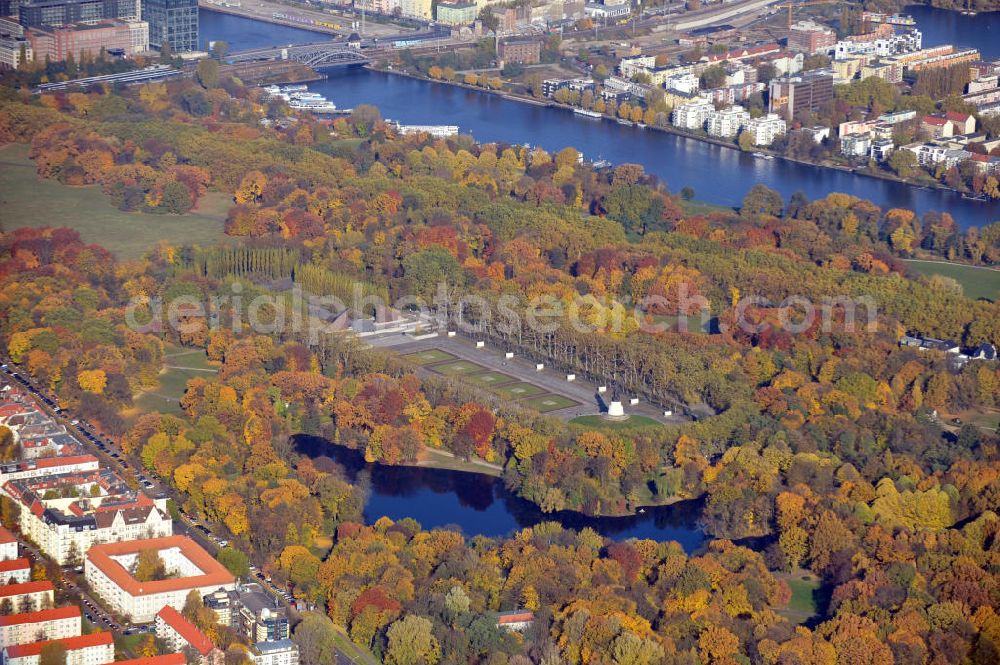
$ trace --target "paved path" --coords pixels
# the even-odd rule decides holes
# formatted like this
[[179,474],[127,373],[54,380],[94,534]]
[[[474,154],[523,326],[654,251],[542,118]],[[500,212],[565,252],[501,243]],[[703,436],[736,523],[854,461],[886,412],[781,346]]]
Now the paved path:
[[[421,340],[414,340],[410,337],[395,336],[391,339],[380,339],[378,346],[391,349],[403,355],[433,349],[438,349],[454,355],[463,360],[474,362],[490,370],[512,376],[520,381],[533,384],[547,391],[577,401],[578,405],[546,413],[567,421],[578,416],[599,414],[605,410],[594,383],[579,378],[571,382],[566,380],[566,374],[549,369],[537,371],[534,362],[516,355],[513,359],[505,359],[504,354],[494,347],[476,348],[473,341],[465,338],[440,336]],[[644,415],[665,423],[686,422],[686,417],[675,415],[665,418],[661,410],[650,404],[642,402],[635,406],[626,405],[626,413]]]

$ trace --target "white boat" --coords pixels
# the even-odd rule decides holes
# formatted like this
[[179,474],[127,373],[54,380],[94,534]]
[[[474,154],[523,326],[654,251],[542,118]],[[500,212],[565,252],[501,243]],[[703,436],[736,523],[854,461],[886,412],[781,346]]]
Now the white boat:
[[332,113],[336,112],[337,108],[333,102],[324,99],[322,100],[291,100],[288,104],[289,108],[296,110],[301,110],[316,113]]
[[618,124],[619,124],[627,126],[634,126],[634,124],[636,124],[629,120],[622,118],[617,119]]
[[581,115],[586,117],[598,119],[602,117],[602,114],[592,110],[589,110],[577,107],[573,109],[573,112],[578,115]]
[[293,99],[305,101],[320,100],[327,100],[324,96],[318,93],[312,92],[294,92],[289,95]]
[[296,84],[294,85],[290,85],[282,86],[281,90],[285,93],[304,92],[308,90],[307,86],[303,84]]

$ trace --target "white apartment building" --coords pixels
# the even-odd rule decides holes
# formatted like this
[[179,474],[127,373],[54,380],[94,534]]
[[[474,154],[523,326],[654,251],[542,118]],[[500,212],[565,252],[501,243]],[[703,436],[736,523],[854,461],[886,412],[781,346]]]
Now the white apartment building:
[[51,581],[45,580],[43,581],[34,581],[0,586],[0,605],[7,601],[12,605],[15,612],[28,612],[54,606],[54,587]]
[[741,107],[734,106],[722,110],[712,112],[708,117],[706,121],[706,128],[709,135],[717,137],[735,137],[740,131],[750,120],[750,113]]
[[22,37],[6,35],[0,35],[0,66],[12,69],[17,69],[22,63],[22,58],[24,63],[29,63],[33,61],[33,53],[30,41]]
[[132,21],[126,21],[129,27],[130,43],[130,48],[129,53],[133,55],[147,52],[150,50],[149,43],[149,25],[147,21],[136,20]]
[[107,470],[30,479],[8,483],[2,490],[20,506],[19,525],[23,534],[37,544],[41,550],[61,565],[82,562],[83,554],[96,544],[172,535],[172,520],[167,512],[165,500],[154,500],[130,488],[119,478]]
[[182,652],[186,647],[190,647],[197,654],[199,665],[220,665],[224,659],[224,655],[205,634],[183,616],[179,611],[168,605],[162,608],[157,614],[155,620],[156,637],[166,643],[169,648],[176,652]]
[[755,145],[766,146],[771,144],[778,136],[786,134],[787,126],[785,121],[779,114],[769,113],[764,116],[757,118],[752,118],[746,125],[745,130],[749,132]]
[[25,583],[31,580],[31,563],[29,559],[22,557],[22,558],[0,561],[0,584],[14,584]]
[[644,56],[635,56],[623,58],[619,63],[618,68],[621,75],[626,78],[630,78],[635,75],[640,73],[644,73],[655,67],[655,57],[650,55]]
[[0,561],[4,561],[18,558],[18,542],[12,533],[4,527],[0,526]]
[[690,130],[703,129],[706,121],[711,113],[715,112],[714,105],[710,102],[701,100],[693,103],[678,105],[674,110],[671,116],[671,121],[674,126]]
[[67,606],[59,608],[55,608],[23,613],[0,616],[0,645],[19,645],[37,641],[40,635],[46,640],[64,639],[79,636],[81,632],[81,612],[78,606]]
[[94,455],[77,455],[73,456],[45,458],[8,464],[0,466],[0,492],[7,494],[6,484],[13,481],[28,479],[85,471],[95,471],[99,469],[99,461]]
[[676,75],[666,79],[663,86],[668,89],[675,90],[690,94],[696,92],[699,88],[699,78],[690,73]]
[[7,646],[3,650],[3,659],[4,665],[39,665],[41,650],[52,642],[58,641],[66,648],[66,665],[106,665],[114,662],[114,645],[112,633],[104,631],[57,640],[44,641],[27,644]]
[[259,642],[253,645],[250,655],[256,665],[299,665],[299,655],[298,646],[289,639],[269,642]]
[[402,16],[427,20],[433,20],[432,0],[401,0],[400,7]]
[[[195,589],[202,597],[220,589],[235,590],[235,580],[230,572],[186,535],[95,545],[86,554],[85,577],[92,590],[104,600],[110,608],[138,623],[151,622],[162,608],[168,605],[178,610],[183,609],[188,593]],[[159,581],[139,582],[132,573],[139,551],[152,548],[158,552],[172,578]]]

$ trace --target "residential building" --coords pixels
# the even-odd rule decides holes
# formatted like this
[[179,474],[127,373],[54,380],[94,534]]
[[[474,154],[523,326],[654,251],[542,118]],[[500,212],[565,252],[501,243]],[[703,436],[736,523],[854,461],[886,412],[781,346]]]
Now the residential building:
[[23,63],[29,63],[33,61],[33,52],[30,41],[22,36],[0,35],[0,67],[4,67],[12,69],[17,69]]
[[500,60],[506,63],[535,64],[540,63],[540,55],[541,45],[539,41],[534,39],[506,39],[500,41],[499,46],[498,56]]
[[836,44],[837,40],[836,32],[826,26],[822,25],[811,20],[804,20],[792,25],[788,35],[787,44],[789,49],[806,53],[811,55],[819,53],[825,53]]
[[432,0],[400,0],[400,9],[402,17],[415,18],[428,21],[433,19],[433,5]]
[[299,665],[299,653],[298,646],[289,639],[275,641],[254,643],[251,648],[250,655],[255,665]]
[[936,115],[926,115],[921,121],[921,131],[925,133],[932,139],[951,138],[954,134],[954,127],[948,119],[942,116]]
[[31,572],[32,568],[30,560],[25,557],[0,561],[0,584],[16,584],[29,582],[31,578]]
[[900,83],[902,80],[903,68],[897,64],[886,62],[877,62],[879,63],[866,64],[861,67],[860,78],[862,80],[872,77],[879,78],[891,83]]
[[824,139],[829,139],[831,135],[831,128],[823,126],[815,126],[811,127],[803,127],[801,130],[804,134],[808,136],[817,144],[822,143]]
[[25,27],[56,27],[79,23],[92,23],[112,19],[135,20],[140,19],[140,0],[22,0],[18,7],[19,22]]
[[949,53],[937,55],[910,62],[906,67],[908,71],[913,72],[952,67],[964,63],[969,63],[978,61],[981,57],[980,52],[976,49],[963,49]]
[[758,65],[769,63],[774,67],[777,75],[782,76],[794,75],[802,71],[804,62],[804,54],[800,52],[798,53],[778,52],[754,59],[752,62]]
[[867,134],[854,134],[841,137],[841,153],[845,156],[852,158],[867,157],[871,147],[871,137]]
[[227,626],[233,626],[232,601],[228,592],[219,590],[203,597],[203,602],[206,608],[211,609],[215,614],[217,618],[217,623]]
[[224,655],[201,630],[189,621],[177,610],[170,606],[165,606],[157,613],[155,621],[156,637],[166,643],[170,649],[181,653],[185,648],[190,648],[197,656],[199,665],[221,665],[224,661]]
[[41,652],[45,647],[54,642],[61,643],[65,649],[65,665],[102,665],[114,662],[114,644],[112,632],[103,631],[63,639],[43,641],[26,644],[8,646],[3,649],[3,659],[4,665],[39,665]]
[[512,631],[521,632],[532,626],[535,617],[532,611],[524,609],[510,611],[498,613],[496,623],[497,628]]
[[595,90],[595,85],[593,80],[580,78],[578,79],[568,79],[564,80],[558,79],[547,79],[542,82],[543,95],[546,97],[551,97],[560,89],[566,89],[577,92],[582,93],[587,90]]
[[149,45],[159,50],[168,45],[172,52],[179,53],[199,50],[198,0],[142,0],[142,19],[148,23],[149,37]]
[[917,114],[913,109],[908,111],[900,111],[889,113],[885,113],[879,116],[877,120],[893,125],[910,121],[915,119]]
[[887,161],[895,149],[895,145],[893,139],[879,139],[871,142],[869,157],[873,160],[880,163]]
[[[183,608],[188,592],[197,591],[202,597],[219,589],[235,590],[235,578],[207,552],[185,535],[167,537],[116,543],[94,545],[86,554],[85,577],[92,590],[105,601],[111,609],[140,623],[153,621],[157,612],[167,605],[179,610]],[[136,580],[131,571],[140,551],[145,549],[156,550],[172,577],[166,580],[143,582]]]
[[734,137],[739,133],[741,129],[747,125],[750,120],[750,113],[742,107],[736,106],[731,107],[710,113],[706,121],[706,129],[709,135],[717,137]]
[[6,528],[0,526],[0,561],[5,561],[18,558],[18,542],[14,535]]
[[614,93],[624,93],[638,98],[645,99],[651,90],[651,86],[642,83],[638,83],[618,76],[611,76],[604,80],[604,87],[606,91],[610,91]]
[[9,601],[14,611],[23,613],[51,607],[54,602],[54,587],[51,581],[43,580],[0,586],[0,605]]
[[17,645],[30,643],[40,640],[54,640],[74,637],[81,635],[81,609],[76,605],[15,614],[0,615],[0,645]]
[[229,594],[232,602],[232,610],[231,614],[234,628],[250,642],[275,642],[288,639],[290,635],[288,618],[283,606],[278,602],[258,584],[253,583],[239,586],[234,593]]
[[153,500],[141,492],[132,489],[120,478],[107,469],[26,479],[7,483],[0,490],[18,504],[20,530],[60,565],[82,562],[83,554],[96,544],[172,535],[172,520],[167,510],[165,499]]
[[451,26],[459,26],[468,25],[475,21],[478,14],[478,10],[477,5],[473,2],[442,2],[437,5],[436,12],[436,19],[438,23]]
[[[687,93],[695,93],[699,88],[699,78],[690,72],[676,75],[666,79],[662,84],[666,89],[675,90]],[[651,81],[654,85],[656,83]]]
[[868,61],[868,56],[852,56],[841,59],[836,59],[831,62],[831,67],[834,77],[834,84],[843,84],[848,83],[859,75]]
[[804,113],[816,112],[833,100],[833,74],[828,70],[818,70],[791,77],[776,78],[770,82],[769,95],[769,112],[782,114],[788,120]]
[[919,165],[926,167],[935,167],[941,163],[946,169],[955,166],[971,157],[972,153],[965,150],[932,143],[914,143],[899,148],[909,150],[915,154]]
[[11,463],[0,466],[0,491],[4,491],[6,484],[12,481],[84,471],[96,471],[100,466],[97,458],[92,455],[76,455],[72,456],[48,458]]
[[710,113],[715,111],[714,105],[710,102],[702,99],[692,103],[675,106],[671,117],[671,121],[674,126],[690,130],[703,129]]
[[949,111],[944,114],[945,119],[951,124],[953,129],[952,134],[957,135],[971,134],[975,132],[976,126],[976,118],[970,114],[966,114],[957,112]]
[[991,90],[997,88],[1000,83],[1000,75],[993,74],[990,75],[979,77],[971,81],[967,86],[966,93],[970,94],[987,90]]
[[645,73],[646,71],[655,67],[656,57],[649,55],[639,55],[630,57],[622,58],[618,65],[618,70],[623,77],[630,78],[639,73]]

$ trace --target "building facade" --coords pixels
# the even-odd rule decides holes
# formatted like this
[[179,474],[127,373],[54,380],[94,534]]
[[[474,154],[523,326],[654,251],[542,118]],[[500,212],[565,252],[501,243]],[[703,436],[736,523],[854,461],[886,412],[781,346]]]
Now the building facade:
[[60,642],[66,649],[65,665],[105,665],[114,662],[114,645],[112,632],[103,631],[64,639],[36,642],[27,644],[8,646],[3,649],[3,659],[4,665],[39,665],[41,652],[48,645],[54,642]]
[[735,137],[740,131],[750,120],[749,112],[738,106],[733,106],[719,111],[715,111],[709,114],[706,123],[706,129],[709,135],[717,137],[728,138]]
[[157,613],[155,621],[156,637],[166,643],[171,650],[181,652],[186,648],[190,648],[197,656],[199,665],[222,665],[224,658],[224,654],[216,648],[208,637],[178,611],[170,606],[166,606]]
[[765,146],[771,145],[776,138],[785,134],[787,129],[787,124],[779,115],[771,113],[761,117],[751,119],[747,124],[745,128],[750,134],[753,141],[754,145]]
[[40,634],[44,640],[55,640],[79,636],[81,632],[81,612],[79,607],[72,606],[0,616],[0,645],[19,645],[38,641]]
[[468,25],[475,21],[478,14],[478,9],[476,4],[472,2],[455,2],[453,3],[438,3],[436,10],[436,21],[444,25],[453,26],[459,26]]
[[27,27],[38,27],[45,26],[56,27],[69,24],[95,22],[110,19],[138,20],[140,12],[140,0],[25,0],[18,5],[18,14],[21,24]]
[[833,74],[825,69],[790,77],[785,77],[774,79],[770,82],[769,95],[769,112],[781,114],[788,120],[792,119],[797,114],[819,111],[824,105],[833,102]]
[[13,584],[24,583],[30,581],[31,575],[31,563],[29,559],[24,557],[16,559],[11,559],[0,562],[0,584]]
[[690,130],[703,129],[710,113],[715,111],[714,106],[711,102],[705,101],[700,101],[695,103],[680,105],[675,108],[672,114],[671,119],[673,125],[682,128]]
[[257,643],[252,646],[250,655],[256,665],[299,665],[299,653],[298,646],[289,639]]
[[0,526],[0,561],[4,561],[18,558],[18,542],[13,534],[6,528]]
[[53,607],[54,601],[54,587],[51,581],[34,581],[0,586],[0,605],[9,603],[15,612],[24,613]]
[[802,52],[812,55],[829,51],[837,42],[836,32],[825,26],[810,20],[804,20],[792,25],[787,40],[787,45],[790,50]]
[[161,51],[168,44],[170,50],[177,53],[195,51],[199,49],[199,37],[198,4],[197,0],[143,0],[141,18],[148,23],[149,45]]
[[498,56],[504,63],[536,64],[540,62],[540,57],[541,45],[539,41],[532,39],[511,39],[500,41],[499,46]]

